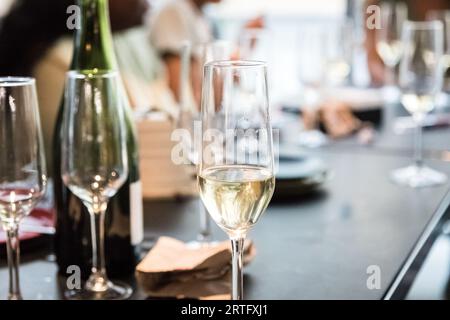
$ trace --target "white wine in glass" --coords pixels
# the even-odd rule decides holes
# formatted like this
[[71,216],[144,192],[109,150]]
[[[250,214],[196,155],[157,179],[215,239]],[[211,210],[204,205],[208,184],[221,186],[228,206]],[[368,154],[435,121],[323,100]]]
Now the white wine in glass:
[[244,241],[248,232],[258,221],[270,202],[275,188],[272,130],[270,123],[266,68],[265,63],[254,61],[215,61],[206,64],[204,71],[201,118],[202,122],[202,134],[198,172],[198,182],[201,198],[213,220],[227,233],[231,240],[232,248],[232,299],[237,300],[243,299],[242,260]]
[[200,191],[207,207],[211,209],[210,213],[214,220],[218,225],[229,233],[235,235],[245,234],[257,221],[269,203],[271,199],[275,183],[275,179],[272,172],[264,168],[248,166],[224,166],[211,167],[203,171],[199,178]]

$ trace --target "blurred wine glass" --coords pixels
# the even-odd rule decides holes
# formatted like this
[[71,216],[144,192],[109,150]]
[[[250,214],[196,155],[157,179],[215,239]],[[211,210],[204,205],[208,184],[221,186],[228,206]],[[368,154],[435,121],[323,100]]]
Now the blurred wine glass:
[[299,33],[297,51],[298,55],[297,59],[298,63],[298,75],[303,88],[304,105],[310,108],[316,108],[320,102],[320,90],[325,80],[326,56],[326,51],[327,43],[326,38],[327,34],[325,29],[319,25],[312,25],[308,24],[301,27]]
[[[215,41],[211,42],[194,44],[196,43],[185,42],[181,51],[180,95],[180,110],[177,127],[188,131],[191,139],[183,139],[184,146],[188,153],[185,160],[190,165],[187,167],[188,173],[195,172],[195,166],[198,165],[198,146],[194,145],[195,139],[195,124],[200,125],[200,103],[202,91],[202,85],[203,67],[208,62],[218,60],[226,60],[230,59],[232,52],[231,44],[226,41]],[[215,244],[211,240],[211,228],[209,215],[201,201],[199,201],[200,229],[197,237],[197,241],[190,241],[189,245],[196,247]]]
[[298,71],[303,93],[302,108],[303,114],[307,113],[314,123],[308,129],[303,131],[300,136],[300,144],[306,147],[314,148],[322,146],[327,143],[327,138],[321,131],[317,130],[317,116],[319,107],[329,99],[334,99],[330,95],[331,89],[345,85],[351,70],[351,63],[353,47],[353,34],[350,21],[345,20],[322,23],[306,24],[301,27],[299,31],[297,51]]
[[429,21],[437,20],[442,22],[444,27],[444,55],[442,59],[443,75],[443,85],[440,93],[437,99],[436,104],[436,109],[443,110],[444,108],[447,112],[450,107],[450,10],[432,10],[427,13],[426,18]]
[[376,38],[376,49],[378,54],[386,67],[386,72],[385,89],[387,102],[396,102],[399,98],[399,93],[396,84],[396,68],[400,60],[402,53],[402,45],[401,36],[403,23],[408,19],[408,12],[406,4],[402,2],[392,1],[388,1],[380,3],[381,23],[381,28],[377,29],[375,34]]
[[435,108],[435,100],[442,86],[442,65],[441,60],[443,53],[444,40],[443,39],[443,26],[440,21],[418,22],[406,21],[403,26],[402,36],[403,50],[400,66],[399,84],[402,95],[402,103],[405,108],[412,116],[416,124],[415,145],[415,163],[405,168],[398,169],[392,172],[391,178],[395,183],[416,188],[443,184],[446,180],[446,175],[428,167],[424,163],[422,155],[422,127],[425,116]]
[[9,285],[8,300],[18,300],[22,299],[19,282],[19,262],[20,258],[19,247],[19,225],[23,217],[28,215],[45,193],[47,183],[46,168],[37,97],[34,79],[26,78],[7,77],[0,79],[0,144],[2,148],[0,155],[0,219],[7,236],[7,255],[9,271]]
[[[326,39],[327,35],[325,29],[319,25],[315,24],[306,24],[300,27],[299,34],[297,40],[297,66],[298,74],[301,85],[302,95],[301,108],[303,115],[303,120],[305,120],[305,112],[314,115],[310,118],[314,119],[320,105],[322,103],[323,87],[326,77],[325,71],[326,67],[326,53],[327,43]],[[320,147],[326,144],[326,137],[321,131],[317,129],[317,122],[308,127],[304,121],[304,127],[299,137],[299,142],[303,147],[314,148]]]
[[345,20],[332,23],[327,27],[326,36],[326,50],[325,54],[326,58],[325,78],[325,85],[328,87],[337,87],[345,85],[351,70],[352,55],[353,51],[354,41],[353,23],[349,20],[345,19]]
[[64,183],[84,204],[90,214],[92,246],[92,263],[91,274],[81,290],[67,290],[65,294],[66,299],[97,300],[111,300],[126,299],[131,295],[132,291],[128,285],[110,282],[106,273],[104,250],[105,215],[109,200],[113,197],[128,178],[128,163],[126,139],[126,126],[124,118],[123,97],[121,90],[119,75],[115,72],[96,70],[87,70],[82,72],[72,71],[67,74],[63,123],[62,146],[61,154],[62,164],[62,178]]

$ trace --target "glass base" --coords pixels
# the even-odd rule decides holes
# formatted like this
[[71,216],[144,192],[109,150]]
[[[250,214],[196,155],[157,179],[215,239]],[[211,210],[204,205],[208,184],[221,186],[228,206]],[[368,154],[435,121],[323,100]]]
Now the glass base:
[[427,187],[436,186],[444,184],[447,180],[447,176],[445,174],[425,166],[412,165],[404,168],[397,169],[392,172],[390,177],[393,182],[397,184],[414,188],[420,188]]
[[23,298],[21,294],[9,294],[8,296],[8,300],[12,300],[14,301],[19,300],[23,300]]
[[64,295],[67,300],[124,300],[129,298],[132,293],[132,289],[129,285],[119,282],[111,283],[113,282],[108,281],[106,290],[100,291],[89,290],[85,288],[78,290],[69,290],[65,291]]

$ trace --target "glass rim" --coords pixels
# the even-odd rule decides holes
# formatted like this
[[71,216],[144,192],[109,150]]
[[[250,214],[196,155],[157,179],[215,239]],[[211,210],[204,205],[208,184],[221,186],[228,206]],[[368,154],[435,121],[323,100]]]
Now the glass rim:
[[69,79],[100,79],[104,78],[105,79],[115,77],[119,75],[118,71],[112,70],[93,69],[95,70],[71,70],[66,73],[66,77]]
[[35,78],[31,77],[22,77],[12,76],[8,76],[6,77],[0,77],[0,87],[12,87],[27,86],[34,85],[35,83]]
[[263,68],[267,67],[267,63],[265,61],[253,60],[218,60],[216,61],[212,61],[205,64],[205,68],[219,68],[230,69],[249,68],[256,67]]
[[407,28],[417,30],[431,30],[435,28],[444,30],[443,29],[443,23],[439,20],[432,20],[418,21],[406,20],[404,23],[404,27]]

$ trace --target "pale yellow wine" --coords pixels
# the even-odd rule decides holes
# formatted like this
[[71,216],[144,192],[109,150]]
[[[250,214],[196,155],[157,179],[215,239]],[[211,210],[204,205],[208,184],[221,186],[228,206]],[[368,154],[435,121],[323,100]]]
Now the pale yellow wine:
[[272,197],[275,185],[275,180],[272,172],[265,168],[253,166],[234,166],[223,165],[208,168],[204,170],[198,178],[200,194],[205,206],[216,223],[228,233],[234,235],[245,234],[257,221],[268,205]]

